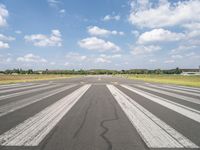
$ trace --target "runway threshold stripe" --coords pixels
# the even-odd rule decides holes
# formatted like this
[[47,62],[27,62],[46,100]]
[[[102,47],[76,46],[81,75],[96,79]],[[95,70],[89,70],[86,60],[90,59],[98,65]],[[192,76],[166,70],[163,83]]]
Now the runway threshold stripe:
[[56,125],[63,117],[73,106],[83,95],[90,87],[91,85],[87,84],[76,90],[70,94],[53,104],[43,110],[32,117],[26,120],[22,123],[1,135],[0,136],[0,145],[7,146],[37,146],[45,137]]
[[148,99],[149,100],[150,100],[161,105],[178,113],[199,123],[200,123],[200,111],[197,110],[174,102],[163,98],[152,94],[141,90],[139,89],[134,88],[126,85],[120,85],[123,87],[131,91]]
[[8,84],[0,85],[0,89],[5,89],[15,87],[20,87],[18,86],[22,87],[20,86],[26,86],[33,85],[33,83],[25,83],[21,84],[17,83],[15,84]]
[[56,84],[54,85],[43,87],[38,88],[25,91],[23,91],[11,94],[5,95],[0,96],[0,101],[8,98],[12,98],[13,97],[22,95],[34,92],[47,89],[55,87],[58,87],[59,85],[60,84]]
[[199,104],[200,104],[200,100],[198,99],[187,96],[185,96],[178,94],[173,93],[161,90],[150,87],[139,85],[135,85],[138,87],[148,90],[162,94],[177,98],[181,100],[187,101],[192,103]]
[[200,91],[200,87],[195,87],[183,86],[177,86],[179,85],[173,87],[187,88],[185,89],[192,89]]
[[12,112],[25,107],[32,104],[45,99],[56,94],[71,88],[77,85],[75,85],[74,83],[74,85],[70,85],[65,87],[63,87],[50,91],[37,95],[33,97],[28,98],[15,102],[15,101],[8,104],[6,104],[2,106],[0,106],[0,117],[8,114]]
[[191,92],[178,89],[173,89],[168,87],[164,87],[155,85],[149,84],[150,87],[154,87],[160,89],[166,90],[170,91],[175,92],[186,94],[194,96],[196,96],[200,97],[200,94],[199,93],[195,93]]
[[8,89],[0,91],[0,93],[3,93],[15,91],[26,89],[34,88],[44,86],[49,85],[51,84],[41,84],[37,85],[30,85],[27,87],[28,86],[16,88]]
[[150,112],[146,109],[137,103],[121,91],[112,85],[107,85],[107,86],[111,93],[114,97],[131,122],[138,132],[141,137],[149,148],[198,148],[198,146],[191,141],[180,133],[168,125]]
[[200,88],[198,89],[192,89],[185,87],[176,86],[162,85],[164,87],[175,89],[177,89],[187,91],[193,92],[200,93]]

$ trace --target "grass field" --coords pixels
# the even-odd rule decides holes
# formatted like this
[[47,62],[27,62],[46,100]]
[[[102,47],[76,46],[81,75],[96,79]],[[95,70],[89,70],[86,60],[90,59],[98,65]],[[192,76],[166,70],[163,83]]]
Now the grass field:
[[186,86],[199,87],[200,87],[200,76],[190,76],[174,75],[158,75],[154,74],[146,75],[140,74],[138,75],[123,75],[123,77],[125,77],[129,79],[141,80],[149,82],[153,82],[169,84],[173,84]]
[[34,74],[36,75],[32,74],[34,75],[0,75],[0,84],[8,84],[13,83],[24,82],[28,82],[42,80],[60,79],[67,78],[73,78],[78,76],[80,75],[50,75],[38,74],[40,75],[36,74],[38,75]]

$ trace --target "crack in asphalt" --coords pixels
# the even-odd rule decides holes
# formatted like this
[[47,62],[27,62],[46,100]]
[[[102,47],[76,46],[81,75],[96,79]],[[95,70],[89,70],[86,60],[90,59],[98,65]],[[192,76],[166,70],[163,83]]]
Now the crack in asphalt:
[[84,115],[83,121],[82,121],[80,126],[76,131],[73,136],[73,138],[76,138],[78,134],[79,134],[83,127],[86,121],[87,116],[90,108],[92,104],[92,103],[91,99],[89,105],[87,108]]
[[110,122],[116,120],[120,119],[119,118],[118,113],[117,115],[117,111],[114,103],[114,115],[115,117],[110,119],[106,119],[101,121],[100,125],[104,130],[100,135],[107,144],[108,146],[107,150],[112,150],[112,143],[109,139],[109,138],[106,137],[107,132],[108,134],[109,128],[105,126],[105,123]]

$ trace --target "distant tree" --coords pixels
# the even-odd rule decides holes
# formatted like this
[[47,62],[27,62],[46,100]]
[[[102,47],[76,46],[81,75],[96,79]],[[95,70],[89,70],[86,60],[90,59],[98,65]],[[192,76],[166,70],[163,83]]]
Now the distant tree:
[[34,73],[32,69],[28,69],[30,70],[27,70],[27,74],[33,74]]
[[177,74],[181,74],[182,73],[182,69],[181,71],[178,67],[176,68],[174,73]]

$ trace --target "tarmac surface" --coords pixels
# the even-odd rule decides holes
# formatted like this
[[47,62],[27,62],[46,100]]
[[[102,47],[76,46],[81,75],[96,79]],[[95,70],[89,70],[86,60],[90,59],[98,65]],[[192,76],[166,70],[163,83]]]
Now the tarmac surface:
[[177,150],[200,149],[200,88],[196,88],[173,85],[150,83],[109,76],[101,75],[103,76],[87,76],[79,78],[45,81],[40,81],[28,83],[20,83],[8,85],[0,85],[0,150],[150,150]]

